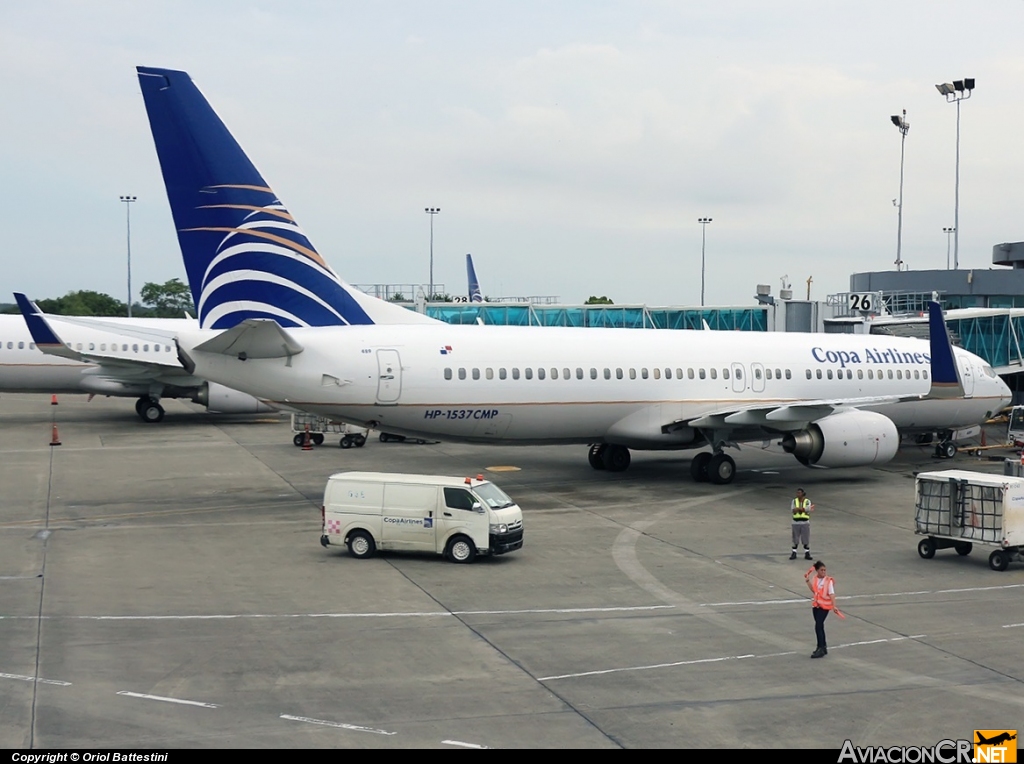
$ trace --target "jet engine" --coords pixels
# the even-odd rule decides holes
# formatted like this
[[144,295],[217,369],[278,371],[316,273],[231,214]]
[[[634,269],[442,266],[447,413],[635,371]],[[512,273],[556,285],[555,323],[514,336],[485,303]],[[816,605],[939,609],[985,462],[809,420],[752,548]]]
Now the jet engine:
[[218,413],[263,413],[276,411],[276,409],[252,396],[212,382],[207,382],[200,386],[191,399],[195,402],[205,406],[208,410]]
[[830,467],[864,466],[889,462],[895,455],[899,445],[899,434],[893,421],[878,413],[859,410],[852,410],[831,415],[811,423],[807,429],[786,434],[782,441],[783,450],[792,454],[804,465],[818,465]]

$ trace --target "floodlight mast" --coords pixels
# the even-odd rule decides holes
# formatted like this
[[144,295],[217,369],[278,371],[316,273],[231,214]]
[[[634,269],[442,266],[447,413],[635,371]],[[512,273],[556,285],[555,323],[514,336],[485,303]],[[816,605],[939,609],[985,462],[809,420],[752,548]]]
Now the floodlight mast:
[[892,115],[891,120],[901,133],[900,189],[899,192],[899,201],[897,205],[898,213],[898,227],[897,252],[895,264],[897,272],[902,270],[903,264],[901,253],[902,227],[903,190],[904,180],[904,170],[905,140],[910,128],[910,123],[906,121],[906,110],[904,109],[901,115]]
[[952,83],[937,84],[936,88],[940,94],[944,96],[948,103],[956,103],[957,107],[956,134],[955,194],[955,208],[953,232],[954,244],[954,269],[958,269],[958,250],[959,222],[958,218],[959,204],[959,169],[960,125],[960,102],[971,97],[975,84],[975,78],[965,78],[961,80],[956,80]]

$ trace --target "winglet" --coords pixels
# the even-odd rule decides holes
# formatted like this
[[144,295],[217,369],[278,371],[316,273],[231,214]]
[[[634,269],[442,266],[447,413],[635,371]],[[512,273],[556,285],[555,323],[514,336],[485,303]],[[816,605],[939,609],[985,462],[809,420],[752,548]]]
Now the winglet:
[[929,301],[929,334],[932,384],[927,398],[951,398],[964,397],[965,393],[959,374],[949,335],[940,304],[935,301]]
[[47,354],[78,360],[82,357],[66,345],[56,334],[37,305],[28,299],[24,293],[13,293],[34,342],[41,351]]

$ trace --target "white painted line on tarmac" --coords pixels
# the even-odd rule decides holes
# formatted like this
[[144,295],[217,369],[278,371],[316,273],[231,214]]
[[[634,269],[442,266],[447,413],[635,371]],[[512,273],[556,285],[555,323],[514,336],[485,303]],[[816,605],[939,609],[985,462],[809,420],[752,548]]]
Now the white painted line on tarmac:
[[297,716],[282,714],[280,718],[288,720],[296,721],[318,725],[376,734],[388,736],[396,735],[398,733],[368,727],[343,723]]
[[159,696],[132,692],[128,691],[118,691],[117,694],[123,696],[180,704],[209,708],[219,708],[220,705],[196,701]]
[[22,681],[37,682],[41,684],[46,684],[60,686],[71,686],[72,683],[63,681],[43,679],[31,676],[4,673],[0,673],[0,678],[18,680]]
[[469,743],[453,740],[443,740],[441,744],[445,744],[459,747],[475,749],[489,749],[489,746]]
[[892,638],[886,638],[850,643],[841,644],[831,649],[837,649],[858,646],[897,642],[924,638],[928,635],[915,635]]
[[[610,674],[614,673],[651,670],[693,665],[707,664],[738,660],[773,658],[797,654],[797,650],[759,655],[749,654],[717,657],[648,665],[597,670],[568,674],[539,677],[538,681],[542,682]],[[835,649],[884,643],[891,643],[924,638],[927,635],[913,635],[893,638],[888,638],[843,644],[830,649]]]
[[1002,628],[1009,628],[1024,627],[1024,623],[1014,623],[1016,624],[1011,624],[1003,625]]

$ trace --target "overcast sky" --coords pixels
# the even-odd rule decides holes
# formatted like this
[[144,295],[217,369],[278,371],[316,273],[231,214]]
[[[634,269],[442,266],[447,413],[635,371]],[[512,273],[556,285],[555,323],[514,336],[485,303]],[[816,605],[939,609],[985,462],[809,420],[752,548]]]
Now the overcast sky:
[[559,295],[566,303],[606,294],[618,303],[689,304],[700,302],[701,216],[707,216],[707,304],[751,304],[756,283],[769,283],[776,293],[784,275],[800,297],[813,276],[812,298],[847,290],[851,271],[892,269],[896,251],[901,136],[889,116],[907,110],[902,259],[914,270],[946,267],[947,238],[941,228],[953,225],[956,106],[945,102],[934,84],[974,76],[978,89],[961,107],[960,262],[963,268],[990,268],[993,244],[1023,239],[1021,126],[1024,122],[1024,4],[1023,0],[857,2],[313,2],[3,2],[0,18],[0,182],[4,229],[0,286],[41,298],[86,288],[126,297],[125,193],[139,197],[131,212],[133,286],[185,276],[134,68],[137,64],[187,70],[319,250],[345,280],[355,283],[427,283],[430,205],[443,210],[435,219],[435,281],[454,293],[466,292],[465,253],[472,253],[485,295]]

